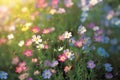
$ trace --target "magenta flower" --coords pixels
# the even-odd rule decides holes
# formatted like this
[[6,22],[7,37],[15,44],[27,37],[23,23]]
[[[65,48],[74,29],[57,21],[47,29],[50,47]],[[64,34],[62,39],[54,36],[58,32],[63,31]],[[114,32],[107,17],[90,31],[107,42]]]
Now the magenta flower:
[[95,66],[94,61],[91,60],[87,62],[87,68],[91,69],[95,68],[96,64]]
[[65,62],[67,60],[67,56],[64,54],[62,54],[58,56],[58,61],[63,62]]
[[32,56],[32,50],[26,49],[28,50],[26,50],[22,53],[27,57],[28,57]]

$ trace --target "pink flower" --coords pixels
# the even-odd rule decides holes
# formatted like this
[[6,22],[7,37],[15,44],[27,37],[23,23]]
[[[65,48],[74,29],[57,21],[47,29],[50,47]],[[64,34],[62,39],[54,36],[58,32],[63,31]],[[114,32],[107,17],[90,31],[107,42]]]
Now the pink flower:
[[62,41],[66,39],[63,37],[65,36],[61,35],[59,37],[58,35],[58,40]]
[[17,66],[15,72],[17,73],[21,73],[23,70],[21,67]]
[[59,8],[57,12],[57,13],[62,14],[66,12],[64,8]]
[[0,45],[6,43],[7,40],[4,38],[0,38]]
[[23,54],[28,57],[32,56],[32,50],[28,50],[28,49],[24,51]]
[[70,69],[73,67],[71,66],[66,66],[65,65],[64,70],[66,74],[69,70],[70,72]]
[[36,27],[31,28],[32,32],[37,34],[38,33],[40,32],[40,28],[38,26],[34,26]]
[[49,47],[46,43],[44,46],[44,49],[48,49]]
[[65,6],[69,8],[70,7],[72,7],[74,3],[70,0],[64,0],[64,2]]
[[16,68],[16,71],[14,72],[20,73],[26,70],[27,69],[26,64],[25,62],[20,62]]
[[51,28],[49,28],[43,29],[42,33],[45,34],[47,34],[52,32],[56,29],[53,27]]
[[27,40],[25,42],[25,46],[31,46],[32,44],[32,39]]
[[82,47],[83,43],[82,41],[77,41],[73,44],[77,47]]
[[58,61],[63,62],[67,60],[67,56],[64,54],[62,54],[58,56]]
[[58,0],[52,0],[52,7],[55,8],[58,6]]
[[37,0],[37,2],[36,6],[39,8],[43,8],[47,7],[48,3],[47,5],[46,0]]
[[17,56],[12,59],[12,64],[17,64],[19,62],[19,58]]

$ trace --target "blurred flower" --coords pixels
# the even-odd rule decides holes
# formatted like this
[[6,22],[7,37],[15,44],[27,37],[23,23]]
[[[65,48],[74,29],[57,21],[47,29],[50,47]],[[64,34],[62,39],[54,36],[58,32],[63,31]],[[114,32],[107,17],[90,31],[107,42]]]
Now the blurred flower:
[[63,62],[67,60],[67,56],[64,54],[62,54],[58,56],[58,61]]
[[63,47],[61,47],[57,50],[60,51],[64,50],[63,49]]
[[34,79],[30,77],[25,80],[32,80]]
[[93,29],[91,28],[95,27],[95,23],[89,23],[88,26],[88,28]]
[[57,60],[54,61],[53,60],[50,66],[53,67],[57,66],[59,64]]
[[34,63],[38,62],[38,59],[36,58],[32,58],[32,62]]
[[29,39],[25,41],[25,46],[31,46],[32,44],[32,39]]
[[20,74],[18,78],[21,80],[26,80],[24,79],[28,78],[29,74],[27,73],[22,73],[24,74]]
[[74,52],[73,54],[70,50],[69,52],[69,49],[65,49],[67,50],[64,50],[64,53],[68,59],[72,60],[74,57]]
[[105,69],[107,72],[111,72],[112,70],[113,69],[111,64],[107,63],[105,64],[104,65]]
[[52,9],[48,12],[52,15],[53,15],[58,11],[56,9]]
[[64,0],[64,2],[65,6],[69,8],[70,7],[72,7],[74,3],[70,0]]
[[118,42],[117,38],[112,38],[114,39],[111,39],[110,43],[113,45],[116,45]]
[[44,48],[44,44],[38,44],[38,45],[35,47],[39,50]]
[[7,40],[4,38],[0,38],[0,45],[4,44],[4,42],[5,44]]
[[78,27],[78,34],[83,34],[87,31],[85,27],[81,25]]
[[99,26],[94,26],[93,29],[94,31],[98,31],[99,30]]
[[9,28],[10,31],[15,31],[16,28],[15,25],[11,25]]
[[49,78],[53,75],[52,74],[50,70],[44,70],[44,72],[42,74],[43,78],[46,79],[51,79]]
[[4,72],[5,71],[0,71],[0,79],[7,79],[8,77],[8,73]]
[[44,46],[44,49],[48,49],[49,47],[46,43]]
[[94,40],[97,42],[102,42],[102,36],[101,35],[99,36],[94,36]]
[[24,44],[24,40],[21,40],[18,44],[18,46],[22,47]]
[[36,42],[34,43],[38,44],[42,42],[41,36],[39,35],[33,35],[32,38],[32,42]]
[[36,72],[35,70],[33,74],[36,75],[40,74],[40,71],[36,70]]
[[20,73],[26,70],[27,70],[26,63],[24,62],[20,62],[16,68],[15,72],[18,73]]
[[102,36],[102,43],[108,44],[110,39],[108,39],[110,38],[106,36]]
[[26,7],[24,7],[20,10],[24,13],[28,11],[28,8]]
[[49,28],[47,28],[43,29],[42,33],[44,34],[48,34],[54,31],[56,29],[53,27]]
[[16,65],[19,61],[19,58],[17,56],[13,58],[11,63]]
[[23,31],[27,31],[30,27],[32,24],[31,22],[27,22],[29,23],[25,23],[25,24],[22,28],[21,30]]
[[12,34],[10,34],[6,37],[10,40],[14,38],[14,35]]
[[96,64],[95,66],[94,61],[91,60],[87,62],[87,68],[93,69],[94,67],[95,69]]
[[50,69],[51,73],[54,74],[56,73],[56,70],[54,69]]
[[59,0],[52,0],[52,6],[53,8],[57,8],[58,6],[58,4]]
[[68,41],[70,46],[73,46],[75,43],[76,42],[74,37],[71,37]]
[[62,40],[61,41],[65,40],[64,35],[60,35],[59,37],[58,35],[58,40]]
[[77,47],[82,47],[83,46],[83,42],[81,41],[77,41],[73,44]]
[[62,14],[66,12],[64,8],[59,8],[57,11],[58,14]]
[[114,77],[113,76],[112,73],[105,73],[105,77],[106,79],[110,79]]
[[49,60],[45,60],[44,63],[45,68],[47,66],[51,66],[51,62]]
[[40,32],[40,28],[37,26],[35,26],[31,28],[32,32],[37,34],[38,33]]
[[68,39],[68,38],[72,37],[72,33],[67,31],[65,31],[63,35],[64,37],[64,38]]
[[47,7],[48,4],[47,4],[46,0],[37,0],[36,6],[38,7],[36,8],[43,8]]
[[102,56],[103,57],[109,57],[109,55],[105,50],[104,48],[100,47],[98,47],[97,51],[98,55]]
[[24,55],[28,57],[32,56],[32,50],[26,49],[23,53]]
[[66,73],[71,70],[72,66],[65,66],[64,69],[65,74]]

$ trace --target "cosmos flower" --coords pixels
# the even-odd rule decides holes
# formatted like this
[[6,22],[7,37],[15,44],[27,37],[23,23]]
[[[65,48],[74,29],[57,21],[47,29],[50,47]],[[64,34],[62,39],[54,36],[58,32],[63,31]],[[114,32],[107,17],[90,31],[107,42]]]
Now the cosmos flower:
[[0,71],[0,79],[7,79],[8,77],[8,73],[7,73],[4,71]]
[[95,68],[96,64],[95,66],[94,61],[91,60],[87,62],[87,68],[91,69]]
[[28,57],[32,56],[32,50],[26,49],[23,53],[24,55]]
[[37,70],[36,71],[35,70],[33,74],[36,75],[40,74],[40,72],[41,71]]
[[72,33],[67,31],[65,31],[63,35],[64,37],[64,38],[68,39],[68,38],[72,37]]
[[111,64],[107,63],[105,64],[104,65],[105,69],[107,72],[111,72],[113,69]]
[[32,62],[34,63],[38,62],[38,59],[36,58],[32,58]]
[[46,79],[50,79],[52,75],[51,71],[49,70],[44,70],[42,74],[43,78]]
[[65,62],[67,60],[67,56],[64,54],[62,54],[58,56],[58,61],[63,62]]
[[18,73],[20,73],[28,69],[27,68],[27,67],[25,62],[20,62],[16,68],[15,72]]
[[32,38],[32,42],[36,42],[34,43],[38,44],[42,42],[41,36],[39,35],[33,35]]
[[48,34],[54,31],[56,29],[53,27],[49,28],[47,28],[43,29],[42,33],[44,34]]
[[40,32],[40,28],[37,26],[35,26],[31,28],[31,31],[34,33],[38,34]]
[[52,9],[48,12],[52,15],[53,15],[58,11],[56,9]]

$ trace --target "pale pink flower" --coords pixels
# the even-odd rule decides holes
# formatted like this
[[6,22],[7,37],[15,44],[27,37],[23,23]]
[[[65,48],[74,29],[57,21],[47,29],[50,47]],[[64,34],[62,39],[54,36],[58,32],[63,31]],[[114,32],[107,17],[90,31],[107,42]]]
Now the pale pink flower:
[[36,58],[32,58],[32,62],[34,63],[38,62],[38,59]]
[[32,39],[27,40],[25,42],[25,46],[31,46],[32,44]]
[[12,64],[17,64],[19,62],[19,58],[17,56],[12,59]]
[[35,26],[31,28],[31,30],[32,32],[37,34],[38,33],[40,32],[40,28],[37,26]]
[[32,56],[32,50],[26,49],[23,53],[24,55],[28,57]]

